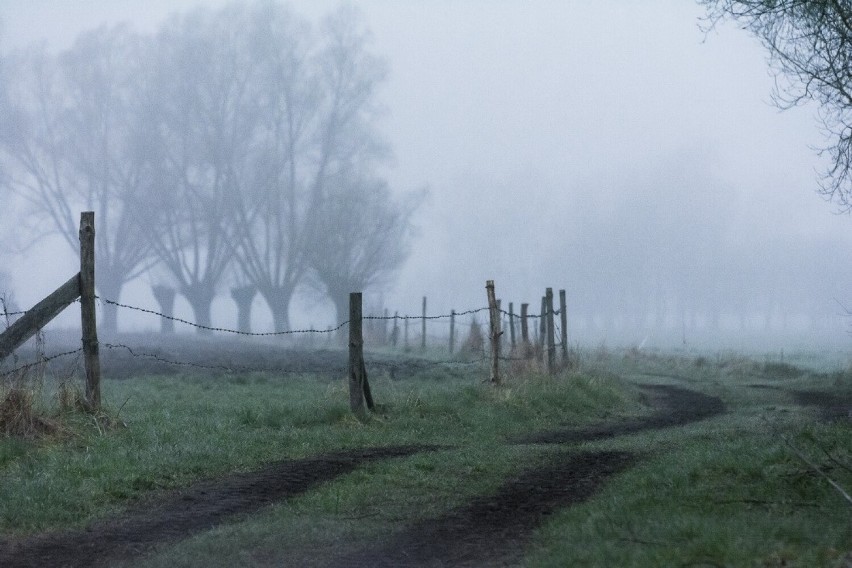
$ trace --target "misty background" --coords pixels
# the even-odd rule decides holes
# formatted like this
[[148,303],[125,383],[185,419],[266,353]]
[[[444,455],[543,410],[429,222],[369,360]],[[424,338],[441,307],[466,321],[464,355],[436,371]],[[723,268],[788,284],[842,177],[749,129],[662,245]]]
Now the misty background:
[[[852,235],[852,220],[817,195],[817,171],[824,167],[814,148],[824,145],[814,107],[802,106],[782,113],[769,102],[773,83],[761,44],[731,24],[706,34],[699,27],[702,8],[685,1],[608,2],[430,2],[369,0],[355,4],[372,34],[369,51],[387,61],[388,75],[376,95],[384,110],[377,124],[393,155],[380,168],[390,190],[400,196],[428,187],[428,196],[416,210],[411,254],[393,279],[367,292],[368,306],[417,316],[422,296],[428,296],[430,315],[485,306],[485,279],[493,279],[502,302],[529,302],[534,313],[545,287],[567,289],[570,342],[653,346],[692,345],[741,348],[745,339],[766,350],[817,344],[846,347],[848,323],[842,305],[852,305],[852,268],[845,258]],[[190,9],[199,2],[121,0],[79,3],[39,0],[0,0],[0,49],[3,53],[43,41],[53,53],[69,48],[80,33],[106,23],[130,22],[138,33],[154,33],[172,12]],[[0,220],[5,247],[0,257],[18,304],[27,309],[67,279],[79,266],[70,248],[56,236],[43,238],[15,255],[16,241],[32,234],[15,234],[27,206],[4,197]],[[333,302],[313,292],[300,289],[293,301],[290,325],[298,327],[336,325]],[[149,275],[143,275],[122,290],[120,301],[157,310]],[[224,282],[214,302],[212,324],[234,328],[237,313]],[[292,10],[315,23],[339,6],[336,1],[291,2]],[[159,328],[158,318],[121,312],[119,326],[123,331]],[[261,332],[274,326],[268,308],[255,298],[253,328]],[[179,297],[175,315],[193,320],[191,306]],[[76,314],[64,314],[54,325],[73,327]],[[227,2],[207,1],[204,6],[219,7]]]

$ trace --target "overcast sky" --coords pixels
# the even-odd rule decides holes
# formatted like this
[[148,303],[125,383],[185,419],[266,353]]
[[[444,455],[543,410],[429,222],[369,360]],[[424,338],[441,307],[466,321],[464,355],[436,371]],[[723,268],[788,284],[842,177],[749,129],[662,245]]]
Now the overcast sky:
[[[412,258],[386,299],[390,308],[416,313],[422,294],[434,298],[434,311],[482,306],[485,279],[496,279],[498,295],[531,302],[545,286],[566,287],[573,268],[560,261],[584,219],[623,209],[624,203],[659,203],[654,194],[664,195],[672,217],[698,207],[731,216],[724,238],[761,241],[785,235],[849,244],[852,219],[838,214],[816,194],[816,171],[822,166],[812,147],[823,144],[813,106],[781,112],[769,103],[773,83],[762,46],[746,33],[729,24],[707,35],[699,29],[700,7],[685,0],[535,1],[366,0],[358,3],[374,36],[373,51],[389,61],[391,74],[380,96],[389,111],[382,125],[396,156],[386,173],[395,188],[406,191],[428,185],[431,196],[418,217],[420,233]],[[172,11],[199,4],[188,0],[112,0],[106,1],[0,0],[2,50],[44,40],[55,50],[68,46],[78,32],[104,22],[129,21],[148,32]],[[19,291],[20,302],[28,305],[65,278],[60,273]],[[292,2],[297,11],[315,21],[338,3],[322,0]],[[44,271],[61,263],[45,260]]]

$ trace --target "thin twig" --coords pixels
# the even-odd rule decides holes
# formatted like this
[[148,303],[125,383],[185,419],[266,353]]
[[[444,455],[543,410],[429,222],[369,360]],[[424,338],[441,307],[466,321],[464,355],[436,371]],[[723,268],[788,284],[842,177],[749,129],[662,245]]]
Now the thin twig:
[[825,479],[835,490],[839,492],[850,505],[852,505],[852,497],[834,480],[829,476],[818,466],[798,449],[792,442],[787,435],[781,432],[770,423],[765,417],[761,417],[781,438],[790,450],[794,453],[815,472]]

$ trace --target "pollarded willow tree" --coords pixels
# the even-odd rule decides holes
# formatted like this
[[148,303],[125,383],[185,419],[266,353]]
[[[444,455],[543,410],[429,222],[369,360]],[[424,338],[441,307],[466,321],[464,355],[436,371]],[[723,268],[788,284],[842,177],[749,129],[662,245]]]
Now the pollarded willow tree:
[[252,26],[251,15],[236,4],[217,11],[200,8],[188,13],[174,16],[158,32],[151,54],[152,73],[146,86],[147,100],[143,112],[148,115],[145,147],[149,168],[149,198],[158,205],[150,221],[149,239],[157,258],[173,276],[179,290],[192,306],[196,323],[206,327],[211,325],[211,304],[233,255],[233,214],[242,192],[246,191],[254,174],[250,171],[257,151],[256,133],[261,107],[258,79],[259,64],[254,55],[252,37],[243,30]]
[[[97,211],[97,289],[102,297],[117,301],[124,284],[139,275],[148,266],[150,248],[141,222],[151,204],[144,196],[145,164],[140,158],[137,144],[140,118],[137,112],[143,87],[144,40],[124,25],[110,28],[104,27],[81,35],[70,49],[53,56],[41,48],[36,47],[4,57],[3,110],[0,120],[0,155],[5,173],[4,184],[31,204],[41,220],[47,219],[75,253],[79,253],[79,212],[84,209]],[[102,324],[104,333],[114,333],[118,327],[115,305],[105,303]]]
[[821,190],[824,195],[836,201],[843,211],[852,211],[852,3],[848,0],[698,0],[708,10],[707,22],[709,29],[722,19],[733,19],[757,36],[769,51],[771,65],[777,80],[774,100],[782,108],[787,108],[812,99],[819,104],[821,122],[830,140],[829,145],[823,149],[831,163],[822,180]]
[[[385,76],[385,63],[368,52],[369,36],[358,13],[351,8],[344,7],[329,15],[316,31],[285,7],[274,4],[258,4],[246,9],[254,15],[255,27],[245,29],[263,49],[257,55],[260,68],[258,98],[263,103],[255,138],[258,148],[250,181],[235,207],[236,261],[250,282],[255,285],[271,309],[276,330],[290,329],[289,308],[294,293],[311,267],[318,242],[325,238],[328,227],[325,217],[332,209],[329,205],[340,196],[332,187],[332,181],[344,178],[357,168],[373,171],[377,162],[386,155],[385,146],[375,127],[379,109],[375,92]],[[369,215],[366,211],[350,209],[351,213]]]
[[[82,36],[73,49],[56,57],[34,49],[18,62],[13,111],[0,119],[3,147],[21,174],[14,181],[20,193],[32,199],[76,247],[76,212],[83,206],[97,212],[99,245],[111,247],[98,252],[100,294],[108,299],[118,299],[120,289],[107,286],[132,278],[154,259],[192,306],[197,324],[211,326],[211,303],[228,271],[239,271],[239,283],[255,287],[270,307],[276,330],[290,329],[289,308],[294,292],[316,262],[316,253],[334,226],[326,217],[338,213],[329,201],[339,199],[343,188],[365,189],[351,179],[380,179],[377,170],[388,151],[376,127],[380,111],[376,92],[385,75],[385,62],[369,53],[369,36],[356,10],[344,7],[329,15],[316,29],[284,5],[270,1],[231,4],[217,10],[201,8],[169,18],[154,36],[137,36],[124,27],[103,28]],[[377,220],[375,212],[356,210],[377,201],[360,198],[348,201],[351,215]],[[374,229],[353,236],[370,240],[387,233],[378,223]],[[386,272],[386,260],[374,256],[377,272]],[[378,184],[370,184],[387,202],[389,194]]]
[[328,193],[328,179],[356,167],[369,169],[385,151],[374,125],[377,114],[376,88],[386,73],[383,62],[367,52],[368,36],[356,11],[343,7],[325,19],[318,32],[284,5],[271,2],[233,4],[217,11],[201,9],[172,18],[156,36],[155,77],[148,89],[151,99],[150,139],[157,176],[150,189],[163,210],[152,233],[154,249],[192,305],[198,322],[209,326],[209,305],[230,262],[235,262],[247,283],[255,287],[270,307],[276,331],[289,329],[289,307],[294,293],[310,266],[310,254]]
[[330,180],[327,197],[319,211],[315,235],[309,251],[310,263],[316,286],[330,298],[335,307],[338,322],[347,321],[350,292],[378,288],[388,283],[408,257],[412,234],[411,217],[423,196],[422,192],[409,195],[402,199],[396,198],[383,180],[363,178],[349,172],[344,176]]

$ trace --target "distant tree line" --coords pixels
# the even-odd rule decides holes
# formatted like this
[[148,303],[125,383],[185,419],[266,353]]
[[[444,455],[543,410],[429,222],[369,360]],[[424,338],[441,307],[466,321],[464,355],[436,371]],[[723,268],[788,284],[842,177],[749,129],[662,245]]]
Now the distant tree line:
[[[285,5],[264,1],[174,14],[153,35],[138,34],[127,25],[104,26],[82,34],[69,49],[55,55],[38,46],[4,55],[0,67],[0,184],[28,201],[41,226],[53,226],[76,252],[78,214],[83,208],[97,211],[97,292],[104,298],[118,300],[125,284],[157,266],[191,306],[198,324],[210,325],[211,304],[221,285],[229,281],[258,292],[270,307],[276,331],[290,328],[290,303],[298,286],[309,285],[328,295],[343,321],[347,293],[382,285],[401,265],[409,253],[411,216],[419,201],[416,195],[397,197],[379,173],[389,150],[376,125],[382,108],[376,92],[386,75],[386,64],[369,51],[369,34],[355,9],[344,7],[330,14],[316,28]],[[116,306],[104,303],[102,327],[106,333],[117,330]]]

